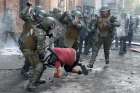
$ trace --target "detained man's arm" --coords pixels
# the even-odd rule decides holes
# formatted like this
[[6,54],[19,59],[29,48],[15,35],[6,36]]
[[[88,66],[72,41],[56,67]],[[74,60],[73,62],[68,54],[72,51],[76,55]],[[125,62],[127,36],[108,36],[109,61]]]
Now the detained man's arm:
[[64,73],[63,73],[60,61],[57,61],[55,64],[55,68],[56,68],[54,73],[54,77],[57,78],[61,78],[62,77]]

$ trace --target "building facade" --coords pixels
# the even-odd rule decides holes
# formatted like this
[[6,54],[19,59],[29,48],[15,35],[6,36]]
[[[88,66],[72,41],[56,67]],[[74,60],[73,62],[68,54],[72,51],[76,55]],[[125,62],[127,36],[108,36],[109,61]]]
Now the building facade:
[[[29,0],[32,2],[33,6],[37,5],[41,5],[46,11],[52,10],[54,8],[59,8],[63,11],[64,11],[68,10],[66,11],[72,10],[76,8],[78,6],[82,7],[83,5],[83,0]],[[16,32],[20,32],[22,31],[22,27],[23,21],[19,18],[19,14],[21,10],[25,7],[28,0],[0,0],[0,15],[1,17],[5,15],[4,14],[7,7],[8,8],[12,10],[14,17],[16,26],[15,29],[16,27]]]

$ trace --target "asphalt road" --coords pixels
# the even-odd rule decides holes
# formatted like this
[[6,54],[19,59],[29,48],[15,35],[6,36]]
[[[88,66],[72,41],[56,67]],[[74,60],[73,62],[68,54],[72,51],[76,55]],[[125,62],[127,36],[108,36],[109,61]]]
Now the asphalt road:
[[[54,79],[52,77],[54,69],[49,69],[45,71],[42,78],[46,79],[47,83],[38,87],[34,93],[139,93],[140,89],[140,53],[130,51],[129,50],[125,56],[119,56],[117,50],[112,50],[111,53],[110,61],[111,61],[109,68],[104,69],[104,59],[103,50],[101,50],[97,58],[97,60],[92,71],[87,76],[81,75],[70,74],[66,77],[65,75],[62,79]],[[6,43],[8,44],[3,44],[0,49],[0,93],[28,93],[24,88],[26,82],[20,75],[20,70],[14,70],[22,67],[24,59],[17,47],[12,43]],[[87,64],[89,60],[89,56],[82,56],[82,63]],[[53,79],[53,83],[51,80]]]

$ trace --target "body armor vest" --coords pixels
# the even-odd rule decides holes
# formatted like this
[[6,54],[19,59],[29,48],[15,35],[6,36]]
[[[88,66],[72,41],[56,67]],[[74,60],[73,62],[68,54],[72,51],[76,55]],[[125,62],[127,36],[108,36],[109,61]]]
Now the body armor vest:
[[108,32],[110,29],[109,24],[108,24],[110,21],[110,17],[111,19],[110,15],[108,18],[104,18],[100,17],[98,20],[98,27],[101,32],[105,32],[103,31]]

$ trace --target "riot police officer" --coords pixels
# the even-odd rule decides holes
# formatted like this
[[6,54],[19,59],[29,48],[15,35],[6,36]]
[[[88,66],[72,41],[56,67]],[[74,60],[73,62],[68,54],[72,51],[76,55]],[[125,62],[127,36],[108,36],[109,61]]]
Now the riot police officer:
[[81,26],[82,28],[83,24],[81,20],[82,15],[80,11],[74,10],[76,11],[73,11],[72,10],[71,15],[69,15],[70,22],[69,20],[67,27],[68,31],[66,33],[64,41],[65,39],[65,46],[67,47],[71,47],[77,50],[78,48],[78,42],[80,34]]
[[88,67],[91,68],[92,68],[95,61],[96,57],[98,54],[99,50],[101,47],[101,45],[103,45],[105,57],[105,62],[108,66],[109,62],[109,53],[113,38],[113,35],[114,27],[119,26],[118,22],[117,22],[115,17],[110,14],[110,9],[107,7],[102,7],[100,10],[100,16],[98,18],[95,26],[96,30],[96,35],[95,35],[97,40],[96,41],[95,43],[92,51],[93,51],[90,62],[89,63]]
[[20,50],[21,50],[25,58],[24,65],[22,68],[21,73],[26,79],[27,77],[27,73],[25,73],[29,71],[30,63],[28,57],[27,58],[24,54],[23,48],[24,50],[23,43],[22,45],[23,40],[21,39],[25,39],[24,38],[28,32],[29,31],[32,29],[32,25],[34,21],[33,16],[33,8],[31,2],[27,2],[26,6],[20,13],[20,17],[24,22],[23,26],[23,30],[20,36],[18,41]]
[[60,20],[61,16],[61,10],[57,9],[59,8],[54,8],[51,14],[51,16],[59,20]]
[[[32,13],[29,13],[29,10],[30,8],[25,9],[25,10],[21,12],[21,17],[24,21],[25,22],[23,27],[23,31],[19,39],[19,42],[20,48],[22,52],[25,57],[25,64],[22,70],[24,72],[28,71],[30,66],[32,67],[32,71],[31,76],[27,85],[27,89],[32,91],[32,90],[36,88],[36,85],[41,84],[46,82],[41,80],[40,79],[41,75],[43,72],[43,62],[42,64],[41,59],[45,50],[45,43],[46,35],[49,35],[49,31],[54,28],[55,24],[55,19],[51,17],[47,17],[39,8],[40,7],[34,7],[36,8],[32,9]],[[26,12],[24,11],[26,10]]]

